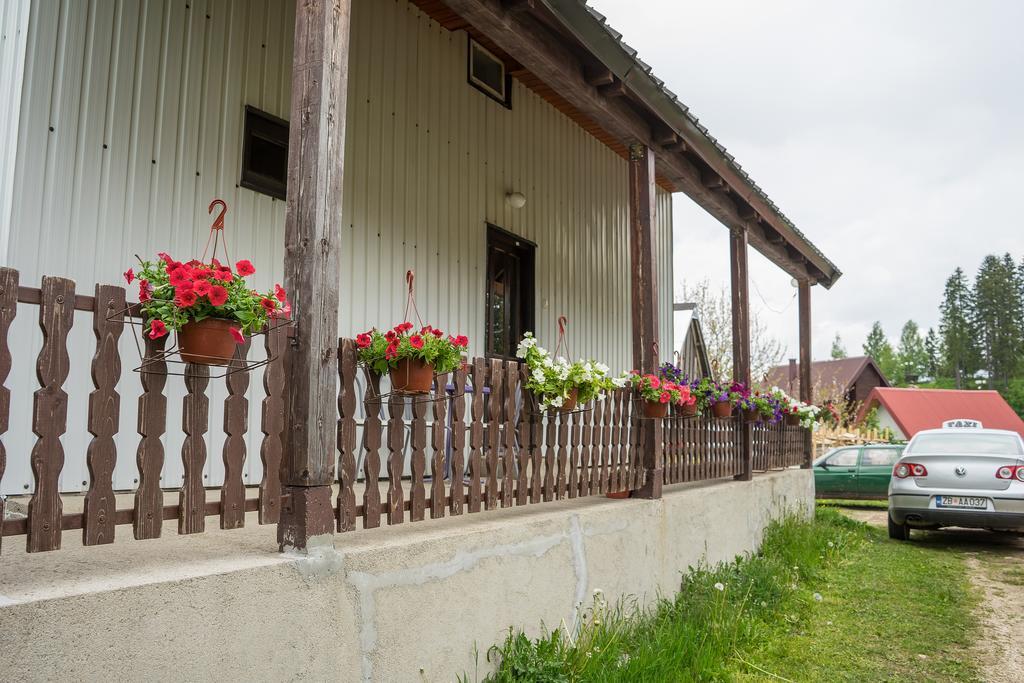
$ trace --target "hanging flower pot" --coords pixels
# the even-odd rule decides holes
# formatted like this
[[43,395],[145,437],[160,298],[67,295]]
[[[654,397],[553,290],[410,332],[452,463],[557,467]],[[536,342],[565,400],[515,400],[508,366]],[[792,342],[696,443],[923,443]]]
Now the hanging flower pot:
[[606,497],[612,499],[627,499],[631,497],[631,490],[624,490],[626,491],[610,492],[606,493]]
[[800,426],[801,418],[800,413],[788,413],[786,416],[786,426]]
[[669,403],[661,403],[661,402],[645,400],[643,403],[643,409],[644,417],[651,418],[664,418],[668,416]]
[[383,333],[375,328],[355,336],[360,360],[379,375],[389,374],[393,391],[410,394],[424,394],[430,392],[435,374],[451,373],[462,364],[462,352],[468,345],[469,339],[462,335],[446,335],[440,330],[426,324],[415,334],[412,322],[404,322]]
[[713,417],[720,419],[730,418],[732,414],[732,404],[727,400],[723,401],[716,401],[711,404],[711,409]]
[[398,361],[396,365],[388,370],[393,390],[406,393],[419,394],[429,393],[432,385],[434,374],[434,366],[417,358],[407,357]]
[[238,344],[237,338],[241,336],[239,323],[228,319],[211,317],[200,320],[192,320],[181,327],[177,334],[178,345],[181,358],[188,363],[212,365],[227,365],[234,356]]
[[693,402],[688,402],[675,406],[675,414],[680,417],[687,418],[695,417],[698,411],[695,399]]
[[613,378],[608,375],[608,365],[592,360],[571,361],[566,357],[557,354],[564,344],[566,319],[562,315],[559,319],[559,338],[554,356],[547,350],[539,345],[531,332],[525,333],[517,348],[516,354],[525,364],[528,371],[526,386],[536,399],[540,411],[567,413],[577,410],[579,405],[584,405],[593,400],[604,400],[604,392],[625,386],[625,378]]
[[670,380],[658,377],[652,374],[641,374],[634,370],[629,376],[632,384],[642,400],[644,417],[656,419],[667,417],[670,405],[681,405],[691,402],[690,386],[686,385],[680,385]]
[[562,405],[556,408],[557,412],[567,413],[575,410],[577,406],[579,392],[578,388],[573,388],[568,392],[568,397],[564,399]]
[[761,414],[759,410],[755,407],[750,407],[742,410],[742,414],[745,422],[750,423],[754,423],[760,421]]

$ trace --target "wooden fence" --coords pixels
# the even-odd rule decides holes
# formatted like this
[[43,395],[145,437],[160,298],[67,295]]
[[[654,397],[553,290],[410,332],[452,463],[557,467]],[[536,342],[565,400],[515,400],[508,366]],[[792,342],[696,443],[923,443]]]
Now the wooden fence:
[[[0,481],[7,461],[3,445],[12,397],[5,384],[12,366],[8,332],[20,304],[37,308],[43,339],[36,363],[38,387],[32,394],[34,445],[29,456],[34,484],[25,517],[4,519],[0,496],[1,537],[24,535],[29,552],[59,549],[64,531],[81,530],[84,545],[111,543],[118,525],[131,525],[134,539],[159,538],[164,521],[177,519],[179,535],[203,532],[207,516],[216,516],[223,530],[243,527],[247,512],[257,512],[258,524],[278,523],[282,504],[280,476],[285,420],[287,327],[256,338],[274,360],[253,373],[228,374],[222,421],[224,480],[218,494],[205,487],[202,472],[208,453],[211,378],[207,365],[185,365],[181,458],[184,474],[175,504],[166,505],[160,472],[173,455],[164,451],[168,427],[165,367],[158,365],[141,375],[135,456],[138,478],[131,505],[118,509],[111,475],[118,458],[114,437],[120,432],[122,360],[117,342],[136,313],[121,287],[97,285],[92,296],[76,294],[72,280],[44,276],[41,288],[19,286],[17,271],[0,267]],[[629,390],[618,390],[571,413],[542,413],[525,385],[525,368],[517,362],[477,358],[461,369],[437,379],[436,392],[423,398],[389,393],[388,381],[358,366],[353,341],[340,340],[339,353],[337,530],[342,532],[493,509],[640,489],[643,485],[641,412]],[[743,470],[738,421],[666,417],[661,428],[665,484],[734,476]],[[67,342],[76,310],[90,312],[95,342],[91,359],[92,390],[88,400],[86,460],[90,477],[82,511],[66,515],[58,485],[65,459],[61,436],[68,430],[66,380],[73,360]],[[789,428],[754,428],[755,470],[801,464],[804,430]],[[245,395],[253,375],[262,375],[260,459],[264,470],[258,489],[245,487],[242,474],[250,407]],[[146,355],[159,354],[167,338],[146,341]]]

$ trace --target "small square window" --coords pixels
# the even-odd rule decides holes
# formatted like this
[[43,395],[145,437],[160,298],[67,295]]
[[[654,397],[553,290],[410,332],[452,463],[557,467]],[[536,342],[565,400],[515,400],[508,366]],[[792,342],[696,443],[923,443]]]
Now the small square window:
[[495,55],[470,37],[469,46],[468,80],[471,85],[507,108],[511,108],[511,76],[507,73],[504,63]]
[[245,118],[240,186],[283,200],[286,198],[288,153],[288,122],[268,113],[247,105],[245,109]]

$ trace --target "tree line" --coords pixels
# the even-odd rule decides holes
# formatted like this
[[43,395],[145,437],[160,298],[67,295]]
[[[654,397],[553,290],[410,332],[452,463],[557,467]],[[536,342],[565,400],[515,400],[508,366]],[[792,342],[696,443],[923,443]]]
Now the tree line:
[[[987,388],[999,390],[1018,413],[1024,414],[1024,257],[1019,263],[1008,252],[1001,257],[991,254],[984,258],[972,283],[961,267],[957,267],[946,281],[939,309],[940,316],[938,329],[930,328],[923,335],[915,320],[905,322],[895,347],[887,338],[880,322],[875,322],[863,345],[864,353],[872,357],[893,385],[912,385],[964,389]],[[846,357],[838,334],[833,343],[832,358]]]

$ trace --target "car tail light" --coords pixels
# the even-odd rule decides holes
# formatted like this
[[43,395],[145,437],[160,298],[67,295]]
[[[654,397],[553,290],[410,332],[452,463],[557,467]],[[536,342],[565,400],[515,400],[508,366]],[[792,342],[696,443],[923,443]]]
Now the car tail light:
[[1024,466],[1014,465],[1016,466],[1003,466],[998,469],[996,473],[996,478],[1001,479],[1016,479],[1019,481],[1024,481]]
[[906,461],[905,463],[900,463],[895,466],[893,473],[897,478],[906,478],[911,476],[916,477],[920,477],[927,476],[927,469],[923,465]]

